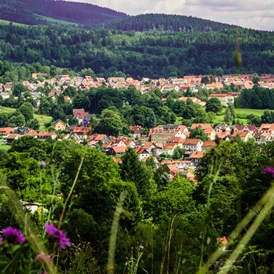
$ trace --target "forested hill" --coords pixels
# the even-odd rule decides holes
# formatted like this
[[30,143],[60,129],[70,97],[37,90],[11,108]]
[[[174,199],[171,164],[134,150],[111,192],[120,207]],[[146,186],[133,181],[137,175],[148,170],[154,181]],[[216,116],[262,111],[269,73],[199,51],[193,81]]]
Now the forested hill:
[[118,30],[129,31],[129,30],[140,31],[146,31],[156,29],[156,30],[171,31],[179,32],[182,31],[186,32],[193,31],[203,32],[206,31],[224,31],[228,29],[235,28],[235,26],[227,24],[220,23],[208,20],[197,18],[190,16],[177,15],[157,14],[141,14],[143,15],[132,16],[117,22],[108,26],[110,28],[114,28]]
[[[17,26],[12,24],[0,26],[0,59],[23,64],[38,62],[42,65],[64,67],[79,71],[85,68],[91,68],[99,76],[117,76],[123,73],[137,79],[143,77],[158,78],[163,77],[167,78],[172,76],[177,77],[192,74],[206,74],[241,73],[274,73],[274,33],[257,31],[242,28],[237,31],[233,29],[221,32],[214,31],[206,32],[169,32],[157,31],[141,32],[100,29],[94,30],[88,30],[55,26]],[[239,40],[242,57],[242,63],[240,68],[236,71],[233,53],[237,47],[235,40]],[[0,69],[0,76],[4,73]],[[6,81],[13,81],[8,77]]]
[[[64,1],[46,0],[0,0],[0,19],[8,20],[9,21],[31,25],[55,23],[62,23],[66,22],[70,23],[74,23],[88,27],[103,24],[108,22],[112,22],[118,19],[122,19],[128,16],[124,13],[118,12],[110,9],[91,4]],[[60,20],[60,22],[53,20],[55,19]]]

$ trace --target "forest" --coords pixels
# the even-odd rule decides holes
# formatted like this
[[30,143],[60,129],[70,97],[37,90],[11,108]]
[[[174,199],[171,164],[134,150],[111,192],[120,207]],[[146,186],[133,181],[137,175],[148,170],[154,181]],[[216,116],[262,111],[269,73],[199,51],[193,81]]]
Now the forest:
[[[58,26],[17,26],[11,23],[0,28],[0,59],[22,64],[30,64],[38,61],[41,65],[62,67],[79,71],[85,68],[90,68],[99,76],[109,77],[107,76],[129,75],[137,80],[143,77],[156,78],[181,77],[185,75],[192,75],[207,74],[220,75],[228,73],[273,73],[274,62],[273,47],[273,33],[244,29],[237,30],[233,28],[220,31],[194,32],[178,32],[155,30],[140,32],[102,29],[90,30]],[[236,68],[234,60],[235,52],[240,56],[240,68]]]

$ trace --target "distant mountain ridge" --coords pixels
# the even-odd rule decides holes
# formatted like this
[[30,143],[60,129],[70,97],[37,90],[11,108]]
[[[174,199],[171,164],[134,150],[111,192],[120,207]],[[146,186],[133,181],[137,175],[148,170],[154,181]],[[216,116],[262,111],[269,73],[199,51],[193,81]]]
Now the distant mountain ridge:
[[96,5],[84,3],[72,2],[57,0],[0,0],[0,19],[8,20],[9,21],[31,25],[44,24],[50,24],[52,19],[60,20],[71,23],[87,26],[94,26],[103,24],[126,18],[129,16],[124,13],[115,11],[107,8],[100,7]]
[[190,16],[179,15],[157,14],[142,14],[135,16],[131,16],[119,21],[118,21],[108,26],[111,28],[114,28],[118,30],[127,31],[133,30],[135,31],[139,31],[158,30],[180,32],[180,31],[187,32],[196,31],[200,32],[211,31],[224,31],[235,27],[237,26],[216,22],[210,20],[202,19]]

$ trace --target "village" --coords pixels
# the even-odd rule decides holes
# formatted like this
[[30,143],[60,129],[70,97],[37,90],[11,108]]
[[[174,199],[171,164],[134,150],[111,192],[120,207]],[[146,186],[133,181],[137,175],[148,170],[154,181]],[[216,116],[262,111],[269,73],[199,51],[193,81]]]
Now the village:
[[[214,126],[208,123],[194,123],[189,127],[180,124],[170,125],[160,125],[149,129],[148,133],[144,134],[142,126],[130,126],[129,136],[121,136],[117,137],[94,133],[88,123],[96,115],[87,113],[84,109],[73,109],[73,115],[78,121],[78,125],[70,126],[64,121],[58,120],[53,122],[54,132],[38,131],[28,128],[16,128],[10,127],[0,128],[0,134],[3,144],[9,145],[23,136],[32,136],[42,141],[49,139],[61,141],[70,140],[96,148],[111,156],[117,163],[121,163],[121,158],[129,146],[133,148],[141,161],[146,161],[149,157],[153,157],[156,166],[167,165],[171,180],[177,173],[181,173],[194,182],[194,172],[205,152],[215,146],[217,141],[239,140],[246,142],[251,139],[260,144],[274,140],[274,124],[263,124],[258,128],[253,125],[245,125],[236,124],[231,126],[222,123]],[[144,78],[140,81],[131,78],[115,77],[94,79],[90,76],[69,78],[69,75],[61,75],[55,78],[48,79],[43,82],[36,79],[41,76],[48,77],[44,74],[32,74],[33,82],[24,81],[23,83],[31,93],[32,98],[39,102],[40,98],[46,95],[35,91],[47,83],[54,86],[47,96],[54,99],[61,94],[67,87],[71,86],[78,90],[87,90],[91,88],[97,88],[102,85],[117,88],[125,89],[132,85],[143,93],[157,88],[162,92],[174,90],[183,94],[188,89],[195,93],[199,87],[214,90],[208,98],[219,98],[223,107],[234,103],[234,99],[241,92],[220,93],[219,90],[228,85],[237,87],[241,89],[249,89],[253,87],[253,74],[235,75],[226,75],[214,78],[214,82],[207,84],[202,83],[203,76],[186,76],[182,78],[159,79],[153,80]],[[258,83],[261,87],[274,88],[274,75],[261,75]],[[2,99],[8,99],[12,90],[13,83],[0,84]],[[198,126],[207,135],[207,140],[190,138],[190,134]],[[190,99],[195,103],[205,106],[205,102],[195,97],[182,97],[178,99],[185,100]],[[68,96],[64,96],[65,100],[72,104],[72,99]],[[181,154],[174,158],[175,151],[179,149]],[[61,138],[60,133],[63,133]]]

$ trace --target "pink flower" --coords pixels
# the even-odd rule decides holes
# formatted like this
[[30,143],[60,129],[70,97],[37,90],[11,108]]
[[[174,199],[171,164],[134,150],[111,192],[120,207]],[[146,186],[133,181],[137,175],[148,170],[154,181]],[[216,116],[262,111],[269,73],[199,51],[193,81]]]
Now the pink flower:
[[10,227],[8,227],[2,230],[4,238],[6,239],[8,243],[12,244],[12,245],[17,243],[21,244],[25,242],[25,238],[23,234],[18,230],[16,228]]
[[42,252],[38,254],[35,259],[43,262],[50,262],[51,256],[49,255],[47,255],[43,252]]
[[46,233],[54,238],[58,241],[58,244],[61,249],[65,249],[66,247],[70,247],[71,245],[70,239],[66,237],[66,233],[62,231],[55,227],[55,225],[51,223],[48,223],[44,225]]

